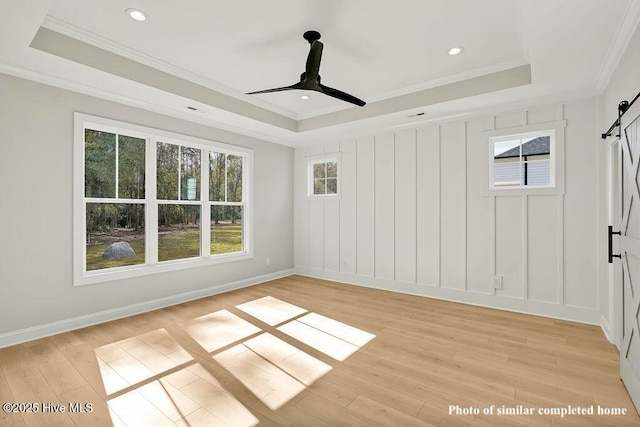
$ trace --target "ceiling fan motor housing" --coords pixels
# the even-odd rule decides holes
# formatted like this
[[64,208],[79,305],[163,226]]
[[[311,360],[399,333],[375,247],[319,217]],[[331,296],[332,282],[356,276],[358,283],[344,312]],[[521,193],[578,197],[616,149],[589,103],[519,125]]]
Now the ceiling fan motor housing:
[[314,41],[318,40],[321,38],[321,34],[317,31],[313,30],[309,30],[304,33],[303,36],[310,44]]

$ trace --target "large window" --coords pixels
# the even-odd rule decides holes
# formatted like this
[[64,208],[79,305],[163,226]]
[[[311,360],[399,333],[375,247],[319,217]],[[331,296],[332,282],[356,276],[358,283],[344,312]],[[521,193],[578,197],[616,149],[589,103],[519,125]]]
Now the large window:
[[491,187],[495,189],[506,188],[539,187],[554,187],[554,136],[552,131],[534,134],[514,135],[491,139]]
[[75,284],[85,284],[251,257],[250,224],[250,176],[252,157],[251,150],[85,115],[77,113],[75,119],[75,207],[74,218]]

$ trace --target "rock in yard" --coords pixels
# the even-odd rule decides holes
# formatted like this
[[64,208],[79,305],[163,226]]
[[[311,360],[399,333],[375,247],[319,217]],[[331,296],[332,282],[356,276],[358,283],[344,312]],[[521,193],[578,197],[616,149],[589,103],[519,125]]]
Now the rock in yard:
[[136,254],[130,245],[126,242],[116,242],[112,244],[103,252],[102,257],[104,259],[118,259],[135,256]]

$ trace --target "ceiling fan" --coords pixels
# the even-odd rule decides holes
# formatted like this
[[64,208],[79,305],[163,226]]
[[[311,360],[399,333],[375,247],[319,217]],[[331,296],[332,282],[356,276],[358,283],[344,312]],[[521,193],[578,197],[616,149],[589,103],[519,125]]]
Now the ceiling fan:
[[304,33],[303,36],[310,44],[310,49],[306,64],[306,70],[300,75],[300,82],[290,86],[282,87],[246,93],[248,95],[275,92],[291,90],[311,90],[323,93],[330,96],[362,107],[367,103],[349,94],[333,88],[320,84],[321,79],[319,71],[323,48],[323,44],[319,40],[321,36],[319,32],[311,30]]

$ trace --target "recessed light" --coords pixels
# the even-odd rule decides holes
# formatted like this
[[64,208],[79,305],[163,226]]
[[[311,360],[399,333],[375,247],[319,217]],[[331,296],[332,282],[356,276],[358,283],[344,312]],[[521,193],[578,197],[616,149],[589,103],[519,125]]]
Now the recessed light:
[[302,95],[299,97],[303,100],[309,100],[310,98],[310,96],[306,95]]
[[463,52],[464,48],[461,46],[456,46],[449,49],[448,54],[452,56],[457,55]]
[[133,19],[140,22],[144,21],[148,18],[147,14],[137,9],[131,8],[125,10],[126,13]]

